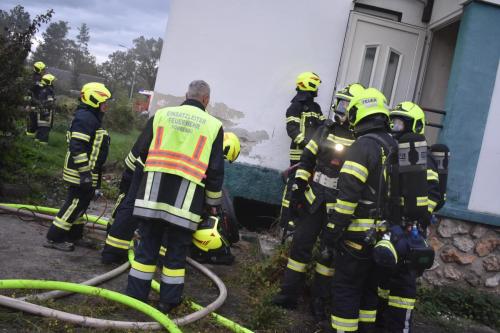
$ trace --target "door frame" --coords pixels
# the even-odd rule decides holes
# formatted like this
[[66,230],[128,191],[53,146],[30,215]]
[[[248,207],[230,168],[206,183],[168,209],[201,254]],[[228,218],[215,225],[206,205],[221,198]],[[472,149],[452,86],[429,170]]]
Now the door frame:
[[[352,55],[352,48],[356,29],[357,22],[364,21],[368,23],[381,25],[387,27],[411,33],[418,33],[421,52],[414,55],[411,73],[411,83],[408,87],[406,94],[409,98],[413,98],[419,77],[421,61],[425,51],[425,42],[426,30],[425,28],[378,17],[354,11],[351,11],[349,17],[345,40],[340,62],[338,73],[335,84],[336,87],[343,87],[350,82],[346,82],[346,79],[348,71],[348,63]],[[363,52],[361,52],[357,57],[363,57]],[[375,41],[369,45],[379,44]],[[399,67],[397,75],[399,76]],[[377,49],[377,57],[379,53]],[[393,87],[393,94],[395,90]],[[360,60],[362,64],[362,58]],[[387,66],[387,63],[383,66]],[[371,77],[371,83],[373,82]]]

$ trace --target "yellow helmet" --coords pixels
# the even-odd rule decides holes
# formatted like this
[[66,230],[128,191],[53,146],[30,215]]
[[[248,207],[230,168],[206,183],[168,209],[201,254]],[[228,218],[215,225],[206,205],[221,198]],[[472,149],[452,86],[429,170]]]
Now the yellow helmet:
[[52,85],[56,78],[54,75],[50,74],[46,74],[42,76],[42,80],[41,81],[44,86],[48,86]]
[[304,91],[310,91],[315,92],[319,89],[318,88],[321,83],[320,77],[316,74],[312,72],[304,72],[300,74],[299,74],[296,80],[296,84],[297,90]]
[[226,132],[225,134],[224,132],[223,147],[224,157],[231,163],[235,161],[238,157],[240,153],[240,142],[238,138],[234,133],[230,132]]
[[105,86],[104,84],[97,82],[86,83],[82,88],[80,98],[83,103],[90,106],[94,108],[98,108],[100,104],[105,102],[111,98],[111,94],[109,90]]
[[194,245],[202,251],[207,252],[210,250],[216,250],[222,247],[226,242],[220,234],[217,228],[218,228],[219,218],[215,216],[208,216],[208,218],[201,222],[197,230],[193,235],[192,241]]
[[365,87],[359,83],[353,83],[336,92],[335,97],[335,101],[332,107],[332,111],[339,114],[346,114],[349,103],[354,96],[359,94],[365,90]]
[[352,98],[347,109],[347,113],[349,122],[351,126],[356,126],[362,120],[369,116],[380,114],[386,116],[389,120],[389,113],[386,99],[384,95],[378,90],[374,88],[368,88],[363,91]]
[[46,66],[43,62],[39,61],[38,61],[33,64],[33,68],[34,72],[39,73],[40,73],[45,70]]
[[421,108],[416,104],[410,101],[406,101],[398,104],[390,113],[391,120],[400,117],[407,121],[411,131],[417,134],[424,134],[425,126],[425,114]]

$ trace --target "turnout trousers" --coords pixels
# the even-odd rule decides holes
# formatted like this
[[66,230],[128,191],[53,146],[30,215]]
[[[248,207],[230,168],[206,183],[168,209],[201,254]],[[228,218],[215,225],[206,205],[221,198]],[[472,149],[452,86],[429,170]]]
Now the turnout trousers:
[[292,169],[294,170],[289,173],[283,192],[282,198],[282,202],[280,214],[280,226],[285,227],[292,219],[291,213],[289,208],[291,195],[292,187],[295,181],[295,177],[296,169]]
[[110,227],[102,254],[103,259],[113,261],[122,258],[126,258],[130,242],[134,236],[134,232],[138,226],[138,219],[132,215],[137,192],[142,180],[143,170],[142,168],[137,167],[131,182],[127,182],[122,179],[122,184],[120,186],[121,193],[117,201],[114,213],[114,221]]
[[372,258],[372,248],[364,248],[361,250],[354,249],[343,242],[340,249],[337,254],[335,263],[336,269],[332,284],[332,294],[333,292],[331,323],[335,332],[374,332],[377,308],[377,300],[378,274],[376,266]]
[[[299,218],[297,228],[293,236],[290,253],[282,284],[280,293],[289,296],[294,299],[298,298],[302,292],[307,264],[311,261],[313,248],[323,227],[326,223],[326,209],[324,203],[312,214],[308,212]],[[312,287],[312,296],[320,298],[326,302],[330,302],[331,288],[330,283],[334,272],[332,260],[326,260],[321,258],[316,262],[314,279]]]
[[29,137],[34,137],[37,131],[37,112],[30,106],[26,106],[27,110],[28,110],[27,114],[26,123],[26,135],[31,136]]
[[139,218],[139,231],[141,235],[141,239],[137,247],[134,260],[129,273],[126,294],[142,301],[147,301],[151,286],[151,281],[156,270],[158,260],[160,256],[160,247],[165,247],[166,251],[165,255],[161,257],[162,266],[160,290],[160,303],[167,304],[176,305],[180,303],[184,285],[185,270],[186,258],[189,251],[192,240],[192,230],[182,228],[160,220],[151,220]]
[[379,302],[377,314],[377,323],[376,325],[380,332],[401,333],[412,333],[411,325],[413,316],[413,311],[416,299],[416,286],[417,272],[408,266],[403,264],[398,266],[396,269],[389,272],[381,277],[378,290]]
[[77,221],[84,213],[88,207],[94,195],[95,189],[91,188],[83,190],[78,186],[70,185],[67,197],[65,202],[57,214],[47,233],[47,239],[58,243],[66,241],[73,242],[82,238],[84,223],[83,221]]

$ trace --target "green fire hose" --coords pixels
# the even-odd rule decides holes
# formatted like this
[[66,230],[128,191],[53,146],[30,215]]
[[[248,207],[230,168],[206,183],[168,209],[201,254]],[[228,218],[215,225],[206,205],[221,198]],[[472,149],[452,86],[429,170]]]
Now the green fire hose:
[[151,306],[126,295],[106,289],[66,282],[56,281],[32,280],[20,280],[9,279],[5,280],[0,280],[0,289],[44,289],[69,291],[82,294],[101,297],[124,304],[145,314],[157,321],[170,332],[175,333],[182,333],[182,331],[163,313]]

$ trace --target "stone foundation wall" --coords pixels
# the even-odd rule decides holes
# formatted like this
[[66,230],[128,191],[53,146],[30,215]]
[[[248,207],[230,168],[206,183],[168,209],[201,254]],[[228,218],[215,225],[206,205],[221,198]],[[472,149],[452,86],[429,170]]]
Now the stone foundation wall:
[[432,285],[444,285],[451,284],[479,288],[496,293],[500,293],[500,228],[496,227],[452,219],[442,218],[438,223],[430,227],[428,241],[436,252],[435,262],[432,268],[424,273],[423,281]]

